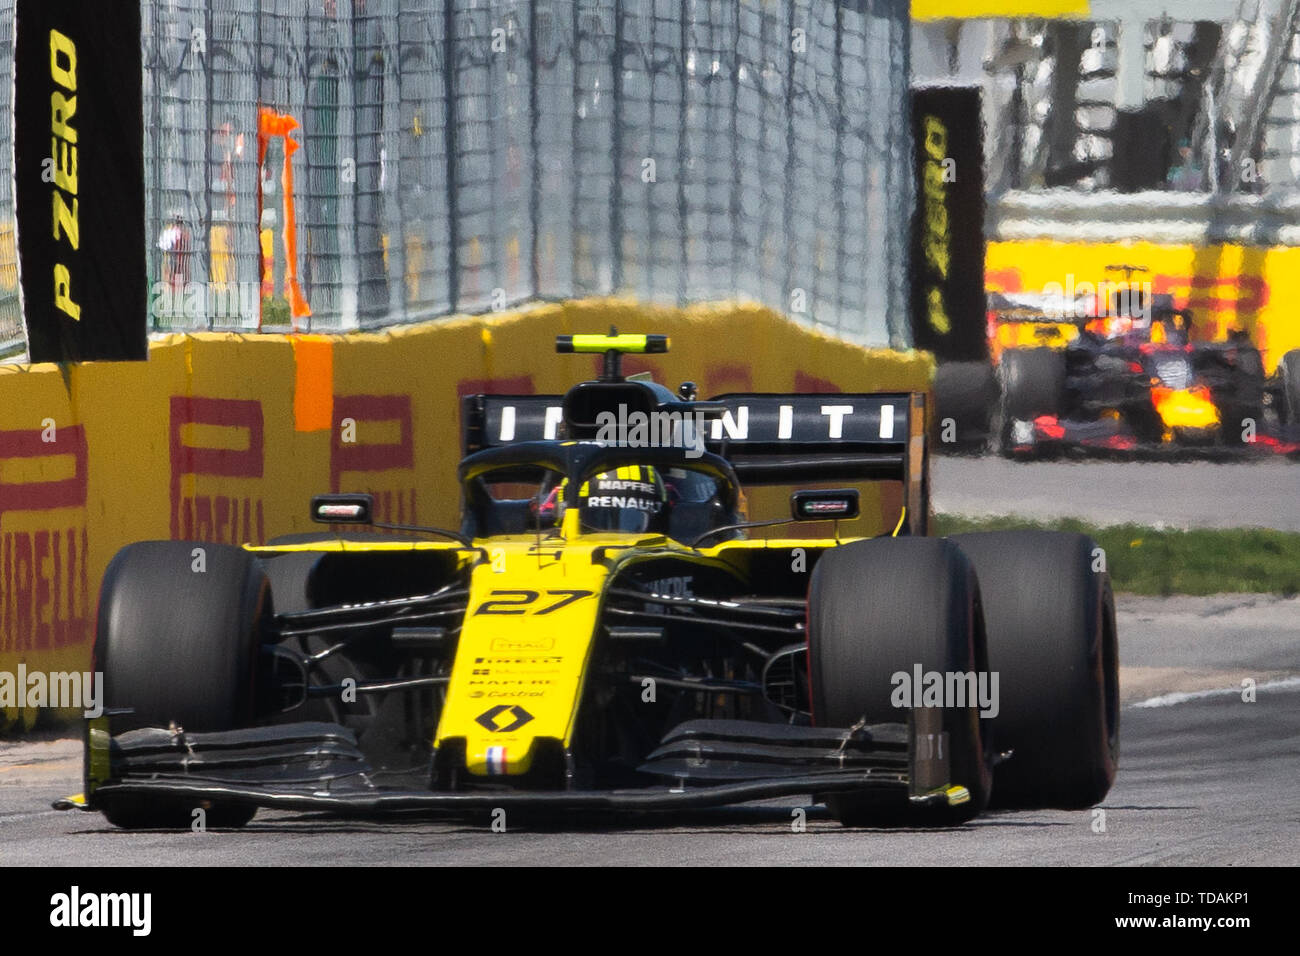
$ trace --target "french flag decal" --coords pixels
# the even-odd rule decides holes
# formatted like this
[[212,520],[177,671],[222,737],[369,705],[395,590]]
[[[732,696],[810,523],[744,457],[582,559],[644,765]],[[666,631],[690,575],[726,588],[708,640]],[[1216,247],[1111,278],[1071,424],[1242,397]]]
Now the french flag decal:
[[486,758],[488,773],[491,775],[503,775],[507,773],[507,764],[506,747],[502,746],[490,746],[487,750]]

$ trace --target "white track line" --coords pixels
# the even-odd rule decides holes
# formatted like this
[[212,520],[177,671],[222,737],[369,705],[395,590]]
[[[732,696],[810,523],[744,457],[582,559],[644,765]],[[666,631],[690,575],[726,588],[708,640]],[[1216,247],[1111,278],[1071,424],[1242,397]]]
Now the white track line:
[[[1132,708],[1152,708],[1170,706],[1194,700],[1219,696],[1239,695],[1243,690],[1240,686],[1188,692],[1175,692],[1151,698],[1132,704]],[[1273,690],[1300,690],[1300,675],[1277,680],[1256,685],[1256,691]]]

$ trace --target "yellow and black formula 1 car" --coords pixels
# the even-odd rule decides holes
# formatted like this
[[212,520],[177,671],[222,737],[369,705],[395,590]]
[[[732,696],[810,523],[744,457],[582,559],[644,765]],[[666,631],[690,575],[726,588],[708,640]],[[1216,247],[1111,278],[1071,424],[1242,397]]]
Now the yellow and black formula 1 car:
[[[730,394],[707,400],[621,375],[622,352],[667,350],[664,336],[561,336],[559,350],[605,353],[605,374],[560,396],[470,396],[464,403],[463,526],[455,531],[378,524],[368,495],[318,495],[312,517],[337,525],[330,533],[240,548],[194,542],[141,542],[120,550],[104,576],[95,649],[107,710],[87,727],[86,794],[61,804],[99,811],[120,827],[189,826],[201,808],[208,826],[242,826],[261,808],[339,811],[670,810],[812,794],[846,824],[883,821],[944,825],[970,818],[988,806],[1083,808],[1103,799],[1115,777],[1118,743],[1117,641],[1111,584],[1090,538],[1045,532],[926,537],[928,487],[923,394]],[[839,536],[839,525],[859,512],[860,482],[901,482],[903,513],[892,533],[870,539]],[[741,485],[794,484],[791,517],[747,522]],[[815,520],[829,537],[801,537],[772,529]]]

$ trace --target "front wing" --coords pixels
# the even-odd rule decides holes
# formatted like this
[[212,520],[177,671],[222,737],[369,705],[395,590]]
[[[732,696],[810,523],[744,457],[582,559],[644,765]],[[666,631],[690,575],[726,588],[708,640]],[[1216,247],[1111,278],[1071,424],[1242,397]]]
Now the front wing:
[[1008,428],[1005,451],[1017,457],[1054,454],[1069,450],[1120,456],[1184,456],[1193,452],[1199,457],[1265,457],[1277,455],[1300,457],[1300,428],[1284,425],[1258,431],[1252,442],[1235,445],[1217,444],[1209,434],[1201,441],[1181,439],[1176,432],[1173,440],[1159,443],[1143,442],[1132,428],[1121,418],[1082,421],[1046,415],[1029,420],[1013,420]]
[[497,786],[490,789],[447,791],[381,786],[350,730],[330,723],[300,723],[203,734],[154,727],[111,736],[107,717],[92,721],[87,733],[87,791],[84,797],[55,802],[56,809],[112,810],[114,804],[148,799],[182,800],[197,806],[219,802],[273,809],[364,815],[422,812],[464,813],[502,808],[535,808],[555,811],[594,810],[653,811],[700,809],[774,798],[852,792],[877,794],[884,803],[940,807],[966,802],[969,793],[948,783],[947,745],[934,739],[937,715],[923,713],[905,723],[865,725],[848,729],[814,728],[734,720],[690,720],[673,729],[639,769],[664,781],[662,786],[613,790],[528,790]]

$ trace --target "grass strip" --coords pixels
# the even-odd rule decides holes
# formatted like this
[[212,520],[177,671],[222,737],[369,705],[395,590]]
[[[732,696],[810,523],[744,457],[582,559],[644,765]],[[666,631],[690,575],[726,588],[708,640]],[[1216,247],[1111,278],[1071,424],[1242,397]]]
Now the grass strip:
[[1024,529],[1042,529],[1083,533],[1092,537],[1103,550],[1115,590],[1146,595],[1241,593],[1273,593],[1291,597],[1300,593],[1300,534],[1259,528],[1182,530],[1131,524],[1099,526],[1073,519],[1037,521],[1012,516],[975,518],[948,514],[935,514],[934,534],[943,535],[970,532]]

